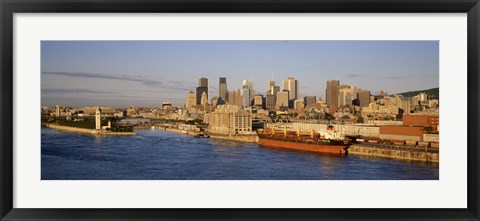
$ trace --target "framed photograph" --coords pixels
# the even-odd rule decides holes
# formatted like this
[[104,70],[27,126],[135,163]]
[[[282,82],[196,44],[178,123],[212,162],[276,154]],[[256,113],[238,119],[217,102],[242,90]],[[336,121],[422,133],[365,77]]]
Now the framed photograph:
[[426,219],[479,220],[478,119],[479,5],[477,0],[392,1],[256,1],[100,1],[9,1],[1,0],[1,105],[1,220],[67,220],[71,219],[118,220],[162,219],[173,220],[219,219],[224,220],[388,219],[417,220]]

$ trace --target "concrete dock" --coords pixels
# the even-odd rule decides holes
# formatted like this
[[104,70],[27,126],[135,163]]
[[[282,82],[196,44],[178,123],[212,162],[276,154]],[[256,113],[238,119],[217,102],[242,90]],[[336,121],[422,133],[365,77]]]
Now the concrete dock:
[[58,124],[44,124],[46,127],[63,131],[69,132],[86,134],[95,135],[115,136],[126,136],[137,135],[137,132],[114,132],[110,131],[100,130],[91,129],[74,127],[57,125]]
[[430,162],[439,163],[439,150],[434,148],[423,148],[404,146],[389,145],[373,144],[352,144],[348,150],[348,154],[369,156],[378,157],[391,158],[396,159],[418,161]]

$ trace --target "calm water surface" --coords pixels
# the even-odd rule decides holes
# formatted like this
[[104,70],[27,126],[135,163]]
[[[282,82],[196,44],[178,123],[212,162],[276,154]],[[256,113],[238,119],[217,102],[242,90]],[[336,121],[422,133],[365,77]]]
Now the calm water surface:
[[373,158],[350,155],[343,157],[260,147],[256,144],[212,139],[200,139],[185,135],[159,130],[138,130],[138,136],[117,136],[105,137],[68,133],[46,128],[42,128],[41,150],[42,180],[354,180],[439,179],[439,169],[438,164],[404,161],[379,158]]

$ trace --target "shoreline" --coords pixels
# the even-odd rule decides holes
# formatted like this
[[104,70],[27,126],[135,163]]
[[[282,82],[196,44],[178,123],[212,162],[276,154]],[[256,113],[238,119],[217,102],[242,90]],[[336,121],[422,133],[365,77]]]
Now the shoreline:
[[[256,135],[233,135],[213,134],[209,133],[207,134],[211,137],[208,138],[217,139],[228,140],[241,142],[258,143],[258,136]],[[187,135],[196,136],[194,135],[201,133],[197,131],[191,131],[183,130],[175,128],[166,128],[160,127],[162,128],[154,128],[156,129],[160,129],[166,131]],[[146,128],[141,128],[144,129],[148,129]]]
[[[438,153],[398,149],[387,149],[377,148],[353,144],[348,150],[348,154],[354,155],[367,156],[376,158],[380,158],[396,160],[419,161],[435,163],[439,163],[439,155]],[[138,135],[138,132],[121,132],[101,131],[93,129],[81,128],[51,124],[44,124],[45,127],[66,132],[77,133],[98,136],[129,136]],[[210,138],[215,139],[235,141],[240,142],[255,143],[259,144],[259,137],[254,135],[233,135],[213,134],[209,134]],[[154,128],[161,130],[185,135],[194,136],[200,133],[197,131],[188,131],[175,128]],[[293,150],[289,148],[281,148],[279,149]],[[149,129],[147,128],[137,128],[140,129]]]
[[57,125],[55,124],[43,124],[48,128],[49,128],[67,132],[79,133],[83,134],[96,135],[117,136],[131,136],[139,134],[136,132],[115,132],[100,130],[91,129],[74,127]]

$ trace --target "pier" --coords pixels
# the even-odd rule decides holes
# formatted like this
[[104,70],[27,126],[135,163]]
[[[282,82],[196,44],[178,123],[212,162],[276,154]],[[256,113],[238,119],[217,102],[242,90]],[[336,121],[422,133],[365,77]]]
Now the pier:
[[406,160],[419,161],[439,163],[439,150],[435,148],[422,148],[410,146],[387,145],[383,144],[368,144],[364,143],[362,144],[354,144],[349,147],[348,153],[354,155],[360,155],[376,157],[380,157],[397,159]]
[[83,128],[66,126],[63,126],[55,124],[42,124],[42,126],[49,128],[70,132],[87,134],[94,135],[99,135],[118,136],[126,136],[137,135],[137,132],[115,132],[104,130],[99,130]]

